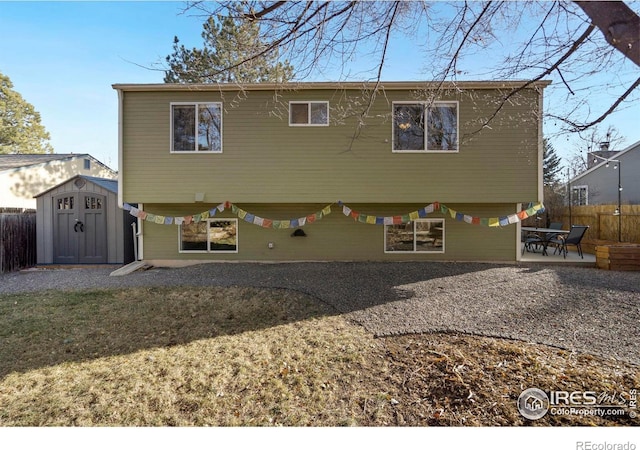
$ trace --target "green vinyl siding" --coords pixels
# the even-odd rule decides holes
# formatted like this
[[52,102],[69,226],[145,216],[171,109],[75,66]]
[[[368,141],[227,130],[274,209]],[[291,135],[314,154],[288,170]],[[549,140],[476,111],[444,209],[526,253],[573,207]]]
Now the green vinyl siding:
[[[368,112],[362,127],[358,127],[359,114],[368,106],[358,90],[307,90],[274,92],[251,89],[243,93],[207,91],[123,91],[122,158],[120,162],[124,202],[165,204],[192,203],[195,193],[205,193],[205,201],[223,201],[261,203],[325,203],[333,201],[372,203],[422,202],[471,203],[511,203],[538,199],[539,163],[538,90],[526,89],[504,106],[490,126],[478,132],[479,120],[492,115],[503,94],[497,90],[464,91],[436,99],[459,101],[459,151],[450,153],[393,153],[392,148],[392,102],[417,100],[410,91],[391,90],[377,96]],[[223,110],[223,152],[218,154],[170,154],[170,106],[171,102],[221,102]],[[329,101],[329,127],[290,127],[288,106],[290,101]]]
[[[144,259],[150,261],[336,261],[430,261],[515,261],[518,229],[515,225],[503,227],[489,227],[461,222],[439,213],[428,214],[428,218],[445,218],[445,253],[384,253],[384,226],[360,223],[344,215],[340,206],[333,205],[331,214],[314,223],[303,226],[307,237],[291,237],[293,229],[280,229],[264,228],[238,219],[238,252],[225,254],[203,253],[180,253],[178,249],[178,225],[160,225],[144,220],[142,232],[144,237]],[[285,220],[305,216],[326,207],[327,203],[309,204],[238,204],[237,206],[260,217]],[[460,212],[480,217],[495,217],[516,213],[516,204],[447,204]],[[192,215],[211,209],[215,204],[192,203],[187,205],[145,204],[144,210],[153,214],[172,216]],[[416,204],[349,204],[353,209],[363,213],[375,215],[391,215],[404,214],[426,206],[427,202]],[[236,218],[230,210],[214,216]],[[272,249],[267,245],[273,243]]]

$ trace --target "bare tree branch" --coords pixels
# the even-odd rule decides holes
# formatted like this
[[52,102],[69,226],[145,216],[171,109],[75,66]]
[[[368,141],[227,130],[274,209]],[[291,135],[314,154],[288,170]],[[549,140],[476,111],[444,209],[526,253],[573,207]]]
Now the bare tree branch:
[[455,68],[459,56],[462,49],[467,42],[471,33],[480,22],[485,15],[489,10],[493,2],[490,1],[486,3],[481,12],[476,18],[473,23],[468,29],[464,35],[463,38],[455,52],[451,58],[449,64],[443,73],[442,78],[438,87],[438,91],[446,79],[448,75],[450,75],[452,68]]
[[[298,80],[312,75],[317,79],[322,69],[337,64],[340,69],[349,67],[349,61],[372,43],[377,65],[370,71],[375,77],[375,90],[379,89],[392,35],[396,33],[408,33],[407,29],[419,29],[424,40],[432,79],[440,82],[440,86],[464,73],[465,55],[488,49],[494,44],[505,56],[504,62],[486,68],[495,79],[525,79],[520,88],[505,93],[495,110],[483,125],[488,125],[519,92],[546,77],[559,80],[549,89],[560,90],[568,96],[563,106],[567,113],[563,121],[577,131],[598,123],[632,96],[637,83],[625,82],[619,71],[605,83],[587,84],[589,77],[623,66],[626,59],[640,66],[640,17],[624,3],[616,1],[534,2],[485,1],[471,2],[434,2],[420,1],[404,2],[334,1],[242,1],[242,12],[237,12],[238,2],[196,2],[191,5],[199,9],[214,8],[209,14],[235,13],[238,20],[254,21],[260,23],[262,37],[267,44],[238,64],[271,53],[289,57],[297,71]],[[584,124],[574,118],[579,115],[589,117],[589,98],[597,87],[608,95],[613,89],[626,90],[598,119]],[[359,124],[366,118],[374,94],[369,89],[358,106]],[[531,31],[530,37],[521,40],[522,46],[514,51],[512,39],[524,26]],[[579,35],[582,22],[590,25]],[[602,31],[603,35],[593,33],[596,27]],[[537,22],[529,21],[530,17],[539,18]]]
[[386,56],[392,28],[401,2],[396,1],[390,17],[387,22],[385,39],[375,85],[371,92],[368,103],[360,115],[356,129],[352,137],[349,149],[351,149],[354,142],[356,140],[365,124],[366,119],[372,107],[381,83],[382,71]]
[[596,119],[592,121],[585,124],[579,124],[568,119],[564,117],[561,117],[556,115],[548,114],[549,117],[556,119],[568,124],[572,127],[572,132],[579,132],[584,131],[589,128],[601,122],[619,106],[640,84],[640,78],[638,78],[627,90],[624,94],[619,97],[603,114]]
[[273,4],[274,5],[269,6],[258,12],[250,12],[245,14],[245,17],[249,19],[250,20],[256,20],[270,13],[284,5],[287,1],[278,1]]
[[512,90],[505,96],[489,118],[482,124],[481,128],[469,134],[475,134],[485,127],[489,125],[496,117],[509,100],[512,97],[537,81],[542,79],[550,74],[555,70],[557,70],[562,63],[568,59],[570,55],[574,53],[580,47],[595,28],[594,24],[590,24],[580,37],[576,40],[565,54],[557,61],[536,77],[526,82],[520,87]]

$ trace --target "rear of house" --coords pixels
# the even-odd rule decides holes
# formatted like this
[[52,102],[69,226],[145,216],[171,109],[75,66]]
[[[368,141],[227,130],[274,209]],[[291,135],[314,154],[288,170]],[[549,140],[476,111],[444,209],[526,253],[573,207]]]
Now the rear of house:
[[471,82],[441,85],[415,82],[393,82],[380,86],[358,83],[310,83],[275,85],[114,85],[119,97],[119,203],[138,219],[139,257],[159,266],[209,261],[459,260],[514,261],[519,257],[519,220],[536,212],[542,199],[541,115],[543,82],[530,84],[502,100],[511,92],[523,86],[522,82]]

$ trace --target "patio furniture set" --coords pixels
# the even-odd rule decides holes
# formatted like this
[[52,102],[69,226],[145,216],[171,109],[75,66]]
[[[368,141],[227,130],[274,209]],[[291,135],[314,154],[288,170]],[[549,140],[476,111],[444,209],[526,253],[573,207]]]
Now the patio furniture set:
[[523,233],[522,240],[524,244],[523,251],[534,252],[541,250],[542,255],[548,255],[548,250],[549,246],[554,247],[554,255],[558,253],[563,255],[566,260],[569,245],[576,246],[580,258],[584,258],[581,245],[581,242],[589,226],[579,225],[572,225],[570,230],[562,229],[562,224],[558,222],[552,222],[548,228],[532,227],[521,227]]

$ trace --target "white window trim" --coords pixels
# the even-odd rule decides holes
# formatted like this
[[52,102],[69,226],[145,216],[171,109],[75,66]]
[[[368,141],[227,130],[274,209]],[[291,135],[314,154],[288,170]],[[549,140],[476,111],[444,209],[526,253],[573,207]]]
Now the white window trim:
[[[419,219],[411,220],[414,224],[413,229],[413,251],[399,251],[387,250],[387,229],[388,225],[384,225],[384,234],[383,246],[385,254],[411,254],[415,253],[426,254],[445,254],[446,232],[446,220],[442,218],[421,219],[423,218]],[[415,223],[419,222],[437,222],[442,224],[442,250],[433,250],[429,251],[421,250],[417,250],[416,230]]]
[[[392,118],[391,122],[392,128],[392,140],[391,138],[392,153],[401,153],[405,154],[412,153],[445,153],[443,154],[459,153],[460,149],[460,138],[459,105],[459,101],[435,101],[431,102],[421,101],[394,101],[392,104]],[[424,108],[425,131],[424,129],[424,150],[395,150],[395,134],[394,130],[395,124],[395,120],[394,115],[395,105],[422,105]],[[428,110],[429,106],[446,105],[456,105],[456,139],[456,150],[428,150]]]
[[[182,224],[178,228],[178,252],[181,254],[235,254],[239,252],[239,222],[237,218],[211,218],[202,220],[203,222],[207,221],[207,250],[182,250],[181,232]],[[210,250],[210,246],[209,235],[210,223],[219,221],[232,221],[236,223],[236,250]]]
[[[324,101],[308,100],[306,101],[289,101],[288,121],[290,127],[328,127],[330,120],[330,114],[329,101]],[[291,104],[308,104],[308,120],[311,120],[311,103],[321,103],[326,105],[327,113],[327,123],[320,124],[306,123],[291,123]]]
[[[223,106],[222,102],[212,101],[203,101],[199,102],[170,102],[169,118],[170,122],[169,126],[170,132],[170,154],[179,154],[183,155],[190,154],[219,154],[223,153]],[[174,150],[174,140],[173,117],[173,106],[180,105],[190,105],[196,107],[196,113],[195,117],[198,118],[198,114],[197,107],[202,104],[214,104],[219,105],[220,109],[220,150],[200,150],[196,149],[192,151],[186,151]],[[198,124],[196,120],[195,127],[196,144],[197,144],[198,132]]]
[[573,190],[574,191],[576,190],[580,190],[584,189],[585,193],[584,197],[585,201],[584,205],[578,204],[572,206],[585,206],[589,205],[589,189],[588,185],[575,185],[571,187],[572,191],[572,196],[571,198],[573,203],[574,199],[575,199]]

